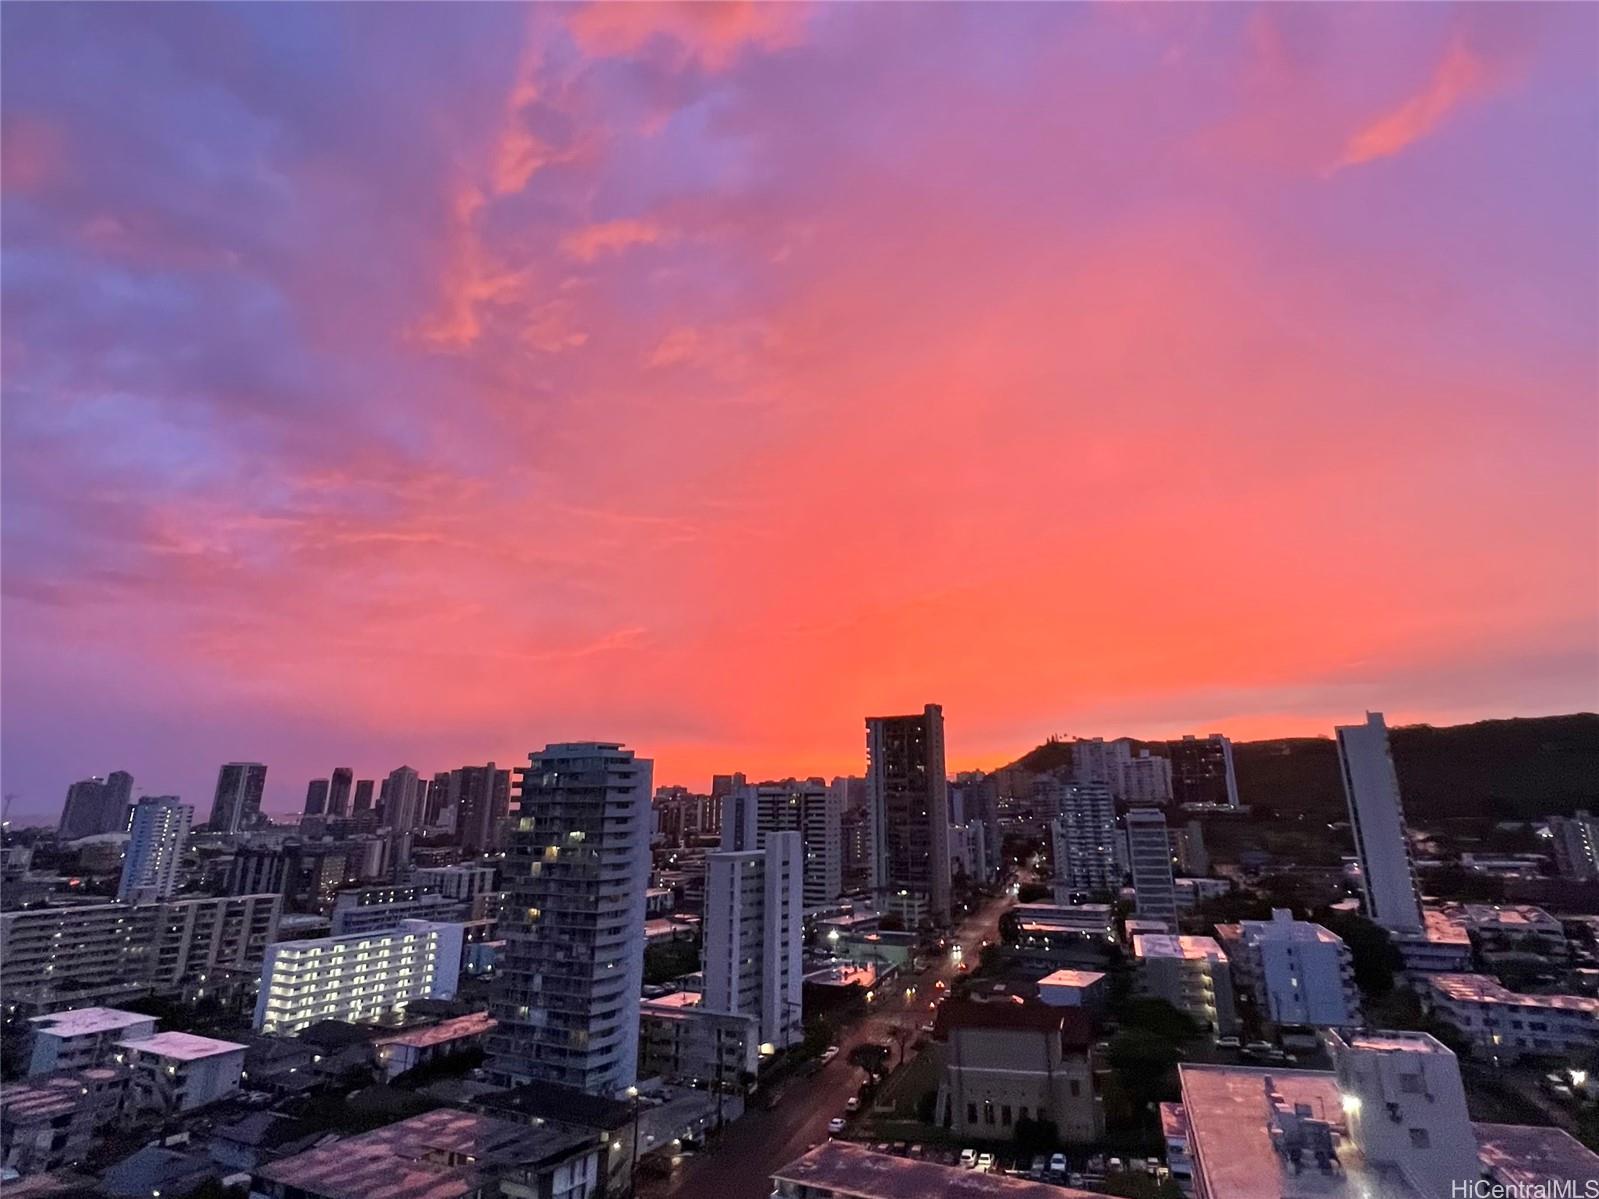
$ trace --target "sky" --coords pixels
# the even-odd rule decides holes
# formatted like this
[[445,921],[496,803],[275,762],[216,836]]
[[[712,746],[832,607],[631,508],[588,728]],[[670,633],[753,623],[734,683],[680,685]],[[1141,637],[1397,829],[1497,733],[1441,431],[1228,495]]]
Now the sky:
[[1000,765],[1050,735],[1317,734],[1379,708],[1396,724],[1591,710],[1599,705],[1599,9],[1592,5],[218,5],[39,4],[0,12],[3,636],[0,780],[16,818],[54,818],[70,780],[127,768],[140,791],[181,794],[205,810],[221,761],[267,761],[269,809],[296,808],[311,776],[518,762],[550,740],[620,739],[655,761],[655,782],[704,785],[713,771],[761,776],[862,773],[865,717],[944,705],[951,769]]

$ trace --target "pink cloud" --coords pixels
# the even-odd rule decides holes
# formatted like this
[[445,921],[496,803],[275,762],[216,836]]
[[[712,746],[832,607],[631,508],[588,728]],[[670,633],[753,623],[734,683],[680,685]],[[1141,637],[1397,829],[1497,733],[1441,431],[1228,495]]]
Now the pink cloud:
[[669,2],[656,3],[588,3],[571,16],[568,25],[579,46],[589,55],[614,57],[636,53],[658,39],[670,44],[681,58],[712,71],[723,70],[742,53],[750,49],[775,50],[798,44],[808,13],[805,5],[797,3],[765,3],[754,0],[712,0],[704,3]]
[[1450,43],[1443,58],[1422,90],[1399,105],[1368,123],[1350,137],[1341,154],[1328,173],[1396,155],[1431,134],[1462,104],[1486,91],[1493,79],[1487,63],[1469,48],[1462,37],[1457,36]]

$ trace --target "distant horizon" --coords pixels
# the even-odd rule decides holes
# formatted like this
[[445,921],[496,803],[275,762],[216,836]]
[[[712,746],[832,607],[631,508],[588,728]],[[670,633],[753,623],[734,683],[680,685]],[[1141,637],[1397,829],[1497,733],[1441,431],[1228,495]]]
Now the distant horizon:
[[[273,761],[256,757],[229,757],[220,759],[211,767],[211,779],[197,799],[180,792],[140,783],[139,772],[125,765],[113,765],[63,781],[54,813],[33,807],[17,807],[7,817],[14,828],[41,827],[56,823],[67,788],[74,782],[124,769],[133,776],[135,798],[143,795],[174,795],[195,807],[195,824],[202,823],[208,815],[216,773],[226,762],[263,762],[267,767],[267,787],[261,810],[277,817],[298,814],[304,809],[305,789],[313,779],[327,778],[333,769],[351,764],[347,761],[334,762],[321,771],[286,784],[275,774]],[[713,770],[693,779],[660,775],[659,764],[645,748],[622,739],[623,746],[657,763],[651,790],[664,786],[688,786],[693,792],[707,793],[712,775],[742,773],[753,782],[788,778],[864,777],[864,754],[852,769],[754,770],[735,765]],[[1063,741],[1103,738],[1106,741],[1126,739],[1138,742],[1180,741],[1184,732],[1135,736],[1133,734],[1047,733],[1025,748],[1009,752],[1002,760],[985,758],[986,764],[973,764],[974,760],[947,759],[947,773],[951,776],[971,770],[991,772],[1009,765],[1055,737]],[[401,766],[412,766],[425,781],[435,773],[492,761],[498,768],[525,765],[528,754],[553,741],[615,741],[617,738],[571,736],[544,740],[515,756],[463,759],[436,768],[418,764],[417,761],[398,761],[376,773],[365,773],[352,765],[355,780],[371,779],[380,784],[388,774]],[[1599,713],[1582,709],[1569,712],[1521,713],[1441,722],[1424,718],[1395,719],[1392,713],[1383,712],[1390,731],[1404,727],[1458,728],[1497,721],[1565,719],[1586,716],[1599,717]],[[1361,723],[1367,709],[1340,720],[1321,731],[1236,735],[1221,726],[1186,731],[1200,737],[1219,732],[1235,744],[1310,739],[1333,740],[1332,730],[1338,724]],[[946,711],[946,733],[950,730]]]

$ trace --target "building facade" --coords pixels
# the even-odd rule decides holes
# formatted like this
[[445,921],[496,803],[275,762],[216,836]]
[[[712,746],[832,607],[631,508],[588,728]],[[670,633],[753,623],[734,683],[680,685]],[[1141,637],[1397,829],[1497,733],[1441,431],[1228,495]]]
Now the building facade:
[[133,779],[127,772],[117,771],[104,778],[98,776],[73,783],[68,790],[57,833],[61,840],[71,840],[83,837],[123,831],[126,819],[126,810],[131,802]]
[[137,1040],[126,1040],[119,1046],[130,1075],[129,1101],[137,1110],[168,1114],[184,1113],[228,1097],[239,1092],[247,1045],[179,1032],[167,1032]]
[[1177,907],[1171,848],[1165,816],[1157,809],[1139,808],[1128,811],[1124,817],[1137,916],[1145,919],[1165,921],[1171,931],[1177,928]]
[[500,1024],[490,1039],[490,1074],[512,1083],[551,1082],[602,1095],[617,1095],[635,1083],[644,941],[645,899],[649,884],[652,763],[615,742],[556,743],[530,755],[530,765],[520,771],[520,802],[504,869],[508,900],[501,927],[506,947],[495,976],[490,1010]]
[[1122,883],[1115,852],[1116,828],[1114,799],[1106,783],[1071,783],[1052,779],[1045,792],[1055,814],[1051,824],[1051,838],[1055,880],[1068,890],[1102,894],[1115,891]]
[[799,832],[778,832],[767,835],[765,849],[719,852],[708,855],[704,931],[704,1007],[711,1011],[758,1016],[762,1041],[783,1050],[802,1039],[803,851]]
[[1419,895],[1410,854],[1399,787],[1393,763],[1386,726],[1380,713],[1368,713],[1365,725],[1336,727],[1338,753],[1344,789],[1361,869],[1361,884],[1368,918],[1394,933],[1411,934],[1422,933],[1424,925]]
[[189,835],[194,809],[172,796],[154,797],[146,796],[134,805],[117,897],[121,902],[144,902],[169,898],[175,890],[177,870]]
[[872,814],[873,890],[887,906],[901,893],[922,899],[928,919],[937,926],[949,924],[951,883],[948,838],[949,821],[943,715],[940,705],[928,704],[920,715],[867,718],[869,808]]
[[28,1076],[37,1076],[63,1070],[79,1070],[106,1064],[112,1057],[119,1041],[139,1039],[153,1035],[157,1028],[157,1018],[143,1014],[100,1007],[86,1007],[35,1017],[31,1021],[31,1043]]
[[233,834],[256,827],[260,822],[260,812],[267,767],[260,763],[235,762],[225,764],[220,768],[207,827],[213,832]]
[[1138,935],[1134,937],[1134,956],[1138,964],[1138,984],[1142,994],[1164,1000],[1186,1014],[1206,1031],[1215,1036],[1231,1036],[1237,1031],[1237,1019],[1228,957],[1214,938],[1201,936]]
[[1342,939],[1319,924],[1295,920],[1289,910],[1276,909],[1268,921],[1243,921],[1233,925],[1217,925],[1217,932],[1230,955],[1239,984],[1252,994],[1260,1017],[1276,1025],[1305,1025],[1323,1028],[1350,1028],[1361,1024],[1359,993],[1354,981],[1352,956]]
[[1167,756],[1170,763],[1172,799],[1179,804],[1198,804],[1236,808],[1240,806],[1231,741],[1217,732],[1203,739],[1187,734],[1179,740],[1166,743]]

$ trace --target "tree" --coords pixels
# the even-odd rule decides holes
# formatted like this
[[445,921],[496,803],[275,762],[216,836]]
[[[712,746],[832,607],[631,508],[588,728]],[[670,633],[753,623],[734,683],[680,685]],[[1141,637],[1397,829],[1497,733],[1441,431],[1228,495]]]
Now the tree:
[[1385,930],[1363,916],[1324,908],[1316,917],[1316,921],[1340,937],[1348,948],[1352,958],[1355,981],[1364,994],[1374,997],[1384,996],[1393,990],[1394,974],[1403,968],[1403,958]]

